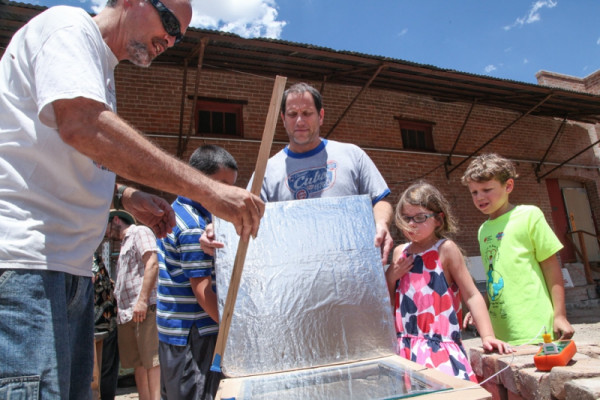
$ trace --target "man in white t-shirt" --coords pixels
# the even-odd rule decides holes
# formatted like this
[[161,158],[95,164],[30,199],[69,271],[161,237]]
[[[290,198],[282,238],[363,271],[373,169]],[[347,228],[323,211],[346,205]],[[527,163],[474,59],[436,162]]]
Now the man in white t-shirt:
[[[115,186],[115,173],[127,179],[201,202],[214,214],[231,221],[245,238],[257,233],[265,203],[243,189],[218,183],[159,149],[117,115],[114,70],[119,61],[128,60],[137,65],[148,66],[154,58],[182,39],[192,16],[190,0],[110,0],[106,7],[93,18],[82,9],[60,6],[51,8],[34,18],[14,35],[0,62],[0,355],[0,398],[8,392],[28,398],[34,392],[44,399],[90,399],[93,361],[93,331],[92,254],[102,239]],[[141,222],[162,236],[174,226],[174,215],[167,201],[121,185],[117,190],[119,202]]]

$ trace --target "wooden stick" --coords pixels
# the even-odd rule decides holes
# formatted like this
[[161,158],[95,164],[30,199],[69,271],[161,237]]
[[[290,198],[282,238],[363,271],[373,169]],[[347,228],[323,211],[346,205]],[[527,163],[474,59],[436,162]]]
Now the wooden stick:
[[[211,371],[221,372],[221,361],[224,354],[229,330],[239,287],[242,272],[248,247],[249,241],[240,238],[235,259],[223,313],[219,326],[219,330],[211,367]],[[251,189],[251,193],[255,195],[260,196],[261,189],[275,131],[279,114],[281,101],[287,80],[285,77],[277,76],[274,85],[270,104],[257,160]]]

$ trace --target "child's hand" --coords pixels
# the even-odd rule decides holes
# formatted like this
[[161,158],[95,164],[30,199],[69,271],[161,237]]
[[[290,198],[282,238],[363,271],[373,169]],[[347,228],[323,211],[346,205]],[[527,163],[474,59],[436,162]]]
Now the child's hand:
[[212,223],[206,225],[205,230],[201,236],[199,240],[202,251],[206,254],[213,256],[215,255],[215,249],[224,247],[224,244],[215,240],[214,228]]
[[499,354],[509,354],[517,351],[514,349],[507,343],[497,339],[493,336],[482,337],[482,346],[486,352],[490,352],[497,348]]
[[574,329],[565,317],[555,317],[553,327],[555,333],[555,337],[559,337],[559,339],[570,339],[574,334]]
[[395,282],[402,278],[407,272],[409,272],[413,265],[414,259],[413,255],[409,255],[408,257],[402,257],[390,264],[389,268],[386,272],[386,276],[389,281]]
[[470,311],[466,313],[464,318],[463,320],[463,324],[462,328],[465,329],[470,325],[476,326],[474,327],[477,328],[474,320]]

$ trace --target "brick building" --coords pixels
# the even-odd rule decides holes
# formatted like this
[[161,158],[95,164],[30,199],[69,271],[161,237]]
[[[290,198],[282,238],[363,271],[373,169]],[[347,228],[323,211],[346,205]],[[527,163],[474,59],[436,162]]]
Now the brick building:
[[[566,238],[567,231],[585,228],[572,225],[578,221],[586,221],[585,230],[597,234],[600,215],[600,150],[596,144],[600,130],[600,70],[583,79],[546,72],[537,73],[538,85],[503,80],[379,57],[274,40],[242,38],[220,32],[190,29],[183,42],[159,57],[150,68],[144,69],[123,62],[116,69],[116,82],[119,114],[167,151],[187,159],[195,148],[206,143],[218,144],[228,149],[238,161],[240,169],[238,185],[245,186],[254,168],[276,73],[286,76],[289,84],[305,80],[320,89],[324,97],[325,118],[322,134],[330,139],[355,143],[367,152],[383,174],[392,191],[391,200],[394,205],[402,191],[414,180],[425,179],[439,187],[452,203],[461,227],[456,239],[469,256],[478,256],[477,229],[486,217],[475,209],[467,189],[461,185],[460,178],[472,155],[484,152],[496,152],[516,161],[520,175],[511,198],[515,204],[535,204],[541,208],[566,247],[561,253],[562,262],[574,262],[577,256]],[[11,28],[2,32],[0,54],[15,30],[45,8],[9,2],[0,20],[0,25]],[[283,126],[278,123],[272,155],[288,142]],[[592,241],[588,250],[590,257],[600,257]],[[169,200],[174,196],[162,193]]]

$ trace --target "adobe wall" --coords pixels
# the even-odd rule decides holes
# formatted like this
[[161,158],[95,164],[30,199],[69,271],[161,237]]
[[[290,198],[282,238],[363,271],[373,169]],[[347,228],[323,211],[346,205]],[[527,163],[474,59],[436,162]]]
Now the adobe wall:
[[[355,143],[367,151],[384,176],[392,192],[390,199],[394,206],[402,191],[413,181],[422,178],[438,186],[451,201],[459,221],[460,231],[456,239],[470,257],[479,254],[476,231],[486,217],[475,209],[467,190],[459,181],[468,161],[447,177],[443,165],[469,112],[470,104],[437,102],[428,97],[374,89],[368,89],[354,104],[329,139]],[[182,76],[182,68],[154,65],[146,70],[123,62],[116,70],[118,113],[169,152],[175,154],[179,129]],[[200,76],[199,97],[247,101],[243,114],[244,138],[215,139],[192,136],[183,158],[187,160],[193,149],[205,143],[219,144],[228,149],[237,160],[240,168],[238,186],[245,186],[254,168],[273,86],[273,79],[234,72],[203,69]],[[519,178],[512,198],[513,202],[539,205],[551,224],[549,196],[544,181],[538,184],[534,171],[536,164],[545,154],[562,121],[556,119],[526,116],[482,150],[496,152],[518,161]],[[519,117],[518,113],[476,105],[452,156],[452,168]],[[568,122],[547,157],[549,165],[542,168],[542,174],[590,144],[590,137],[595,135],[594,126]],[[433,137],[436,154],[403,150],[398,123],[393,117],[434,122]],[[592,193],[598,193],[599,173],[588,166],[600,166],[596,157],[590,149],[544,178],[566,178],[583,182]],[[328,132],[361,88],[329,84],[323,90],[325,114],[322,136]],[[288,142],[283,126],[278,123],[272,154],[279,150]],[[193,95],[196,69],[190,69],[187,80],[187,95]],[[183,127],[184,136],[188,130],[191,101],[187,101]],[[600,202],[596,196],[592,201],[594,215],[600,215]],[[321,82],[308,82],[320,89]],[[288,86],[299,80],[288,78]]]

